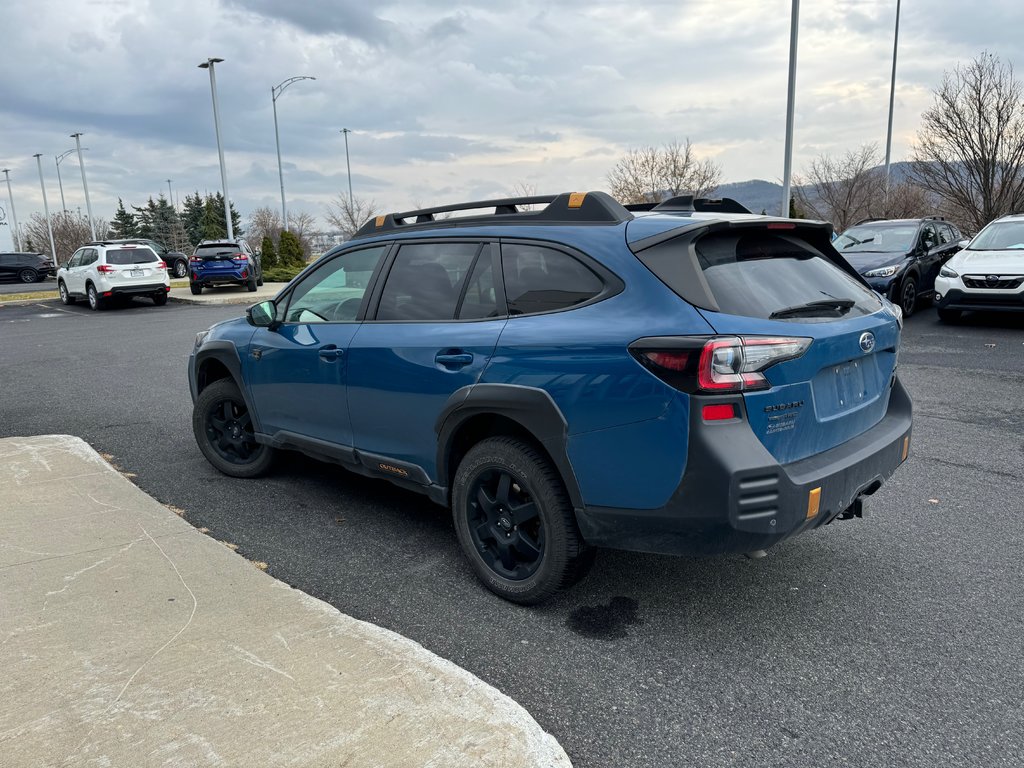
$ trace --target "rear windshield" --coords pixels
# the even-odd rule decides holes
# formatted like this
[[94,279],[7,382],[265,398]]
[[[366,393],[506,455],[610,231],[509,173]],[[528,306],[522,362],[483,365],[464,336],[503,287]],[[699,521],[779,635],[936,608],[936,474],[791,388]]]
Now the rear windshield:
[[[871,314],[881,309],[881,303],[872,292],[827,259],[812,246],[797,237],[760,231],[714,234],[698,240],[695,245],[698,262],[713,296],[721,311],[728,314],[762,318],[795,319],[810,321]],[[822,307],[820,313],[812,308],[801,312],[794,309],[817,305]]]
[[155,262],[159,259],[154,252],[146,247],[140,247],[136,248],[128,249],[107,250],[106,255],[106,263],[112,265],[119,265],[138,264]]
[[206,245],[197,247],[195,253],[196,256],[206,257],[220,255],[234,255],[242,252],[238,246],[231,244],[216,244],[214,245]]

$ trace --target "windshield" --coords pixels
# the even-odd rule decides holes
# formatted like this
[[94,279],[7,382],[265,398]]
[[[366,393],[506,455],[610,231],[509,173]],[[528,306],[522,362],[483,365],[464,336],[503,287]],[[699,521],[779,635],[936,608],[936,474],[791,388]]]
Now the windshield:
[[1024,250],[1024,220],[1016,221],[992,222],[968,245],[968,250]]
[[866,224],[853,227],[842,234],[833,243],[834,247],[843,254],[867,252],[905,253],[913,247],[918,228],[917,223],[902,225],[880,225]]

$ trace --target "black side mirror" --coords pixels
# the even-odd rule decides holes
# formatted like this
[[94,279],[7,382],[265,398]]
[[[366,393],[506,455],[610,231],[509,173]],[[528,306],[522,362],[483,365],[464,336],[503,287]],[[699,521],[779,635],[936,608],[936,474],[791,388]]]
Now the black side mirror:
[[264,327],[270,330],[276,329],[280,324],[276,319],[276,304],[271,299],[251,306],[247,308],[246,313],[247,321],[255,327]]

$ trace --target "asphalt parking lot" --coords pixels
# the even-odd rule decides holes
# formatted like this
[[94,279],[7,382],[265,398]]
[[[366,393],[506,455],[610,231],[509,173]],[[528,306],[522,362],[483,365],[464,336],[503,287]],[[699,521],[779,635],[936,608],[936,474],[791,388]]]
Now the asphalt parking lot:
[[64,433],[80,436],[136,477],[134,483],[251,559],[266,561],[271,574],[357,617],[399,632],[493,684],[524,706],[565,748],[576,766],[1020,766],[1024,740],[1024,316],[969,317],[959,326],[940,325],[933,310],[925,309],[907,322],[899,367],[917,408],[911,458],[871,502],[867,520],[840,523],[777,547],[765,558],[686,559],[614,552],[600,552],[594,571],[575,590],[542,608],[526,609],[503,602],[480,587],[463,559],[447,513],[419,496],[297,456],[289,456],[266,480],[240,481],[221,476],[203,459],[192,439],[185,365],[196,331],[242,312],[240,308],[138,303],[99,314],[53,302],[0,307],[0,436]]
[[7,294],[14,294],[56,291],[57,285],[55,279],[49,279],[38,282],[30,283],[25,283],[15,280],[6,280],[0,281],[0,295]]

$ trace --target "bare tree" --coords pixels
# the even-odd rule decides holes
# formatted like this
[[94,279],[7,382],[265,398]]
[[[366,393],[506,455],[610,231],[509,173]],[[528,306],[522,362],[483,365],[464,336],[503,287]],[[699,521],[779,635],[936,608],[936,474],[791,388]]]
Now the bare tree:
[[[513,185],[510,197],[518,198],[524,198],[537,196],[537,191],[535,185],[524,181],[520,181]],[[526,205],[518,206],[519,210],[530,211],[534,210],[536,206],[531,203]]]
[[356,197],[350,198],[344,193],[339,193],[338,197],[332,202],[327,204],[327,213],[325,217],[328,222],[343,233],[346,240],[351,238],[355,233],[367,220],[376,215],[378,209],[375,201],[367,201]]
[[269,237],[276,245],[279,241],[279,237],[282,227],[281,216],[277,210],[265,206],[253,210],[249,217],[247,238],[254,247],[259,247],[265,237]]
[[[75,250],[92,239],[88,218],[66,211],[51,214],[51,221],[56,252],[56,263],[61,264],[67,261]],[[31,250],[50,254],[48,226],[45,216],[34,212],[27,222],[19,227],[21,241],[26,248],[31,244]],[[106,221],[97,217],[94,221],[96,232],[105,234],[109,229]]]
[[721,168],[710,159],[699,160],[688,137],[683,143],[673,141],[661,147],[645,146],[629,150],[625,156],[619,160],[607,176],[612,195],[624,204],[659,202],[667,197],[683,194],[692,194],[696,197],[703,197],[714,191],[721,183]]
[[983,53],[972,61],[945,73],[942,84],[934,93],[934,103],[923,115],[913,154],[912,172],[918,183],[939,197],[956,218],[970,229],[978,230],[994,218],[1024,207],[1024,105],[1021,82],[1014,77],[1012,66],[993,54]]
[[824,154],[813,160],[803,176],[797,178],[794,193],[799,206],[807,216],[831,222],[838,232],[842,232],[861,219],[884,214],[885,177],[877,168],[879,157],[877,144],[865,144],[858,149],[849,151],[841,157],[834,157]]
[[295,234],[307,255],[313,252],[312,236],[316,225],[316,219],[311,214],[303,212],[298,213],[292,212],[288,212],[288,230]]

